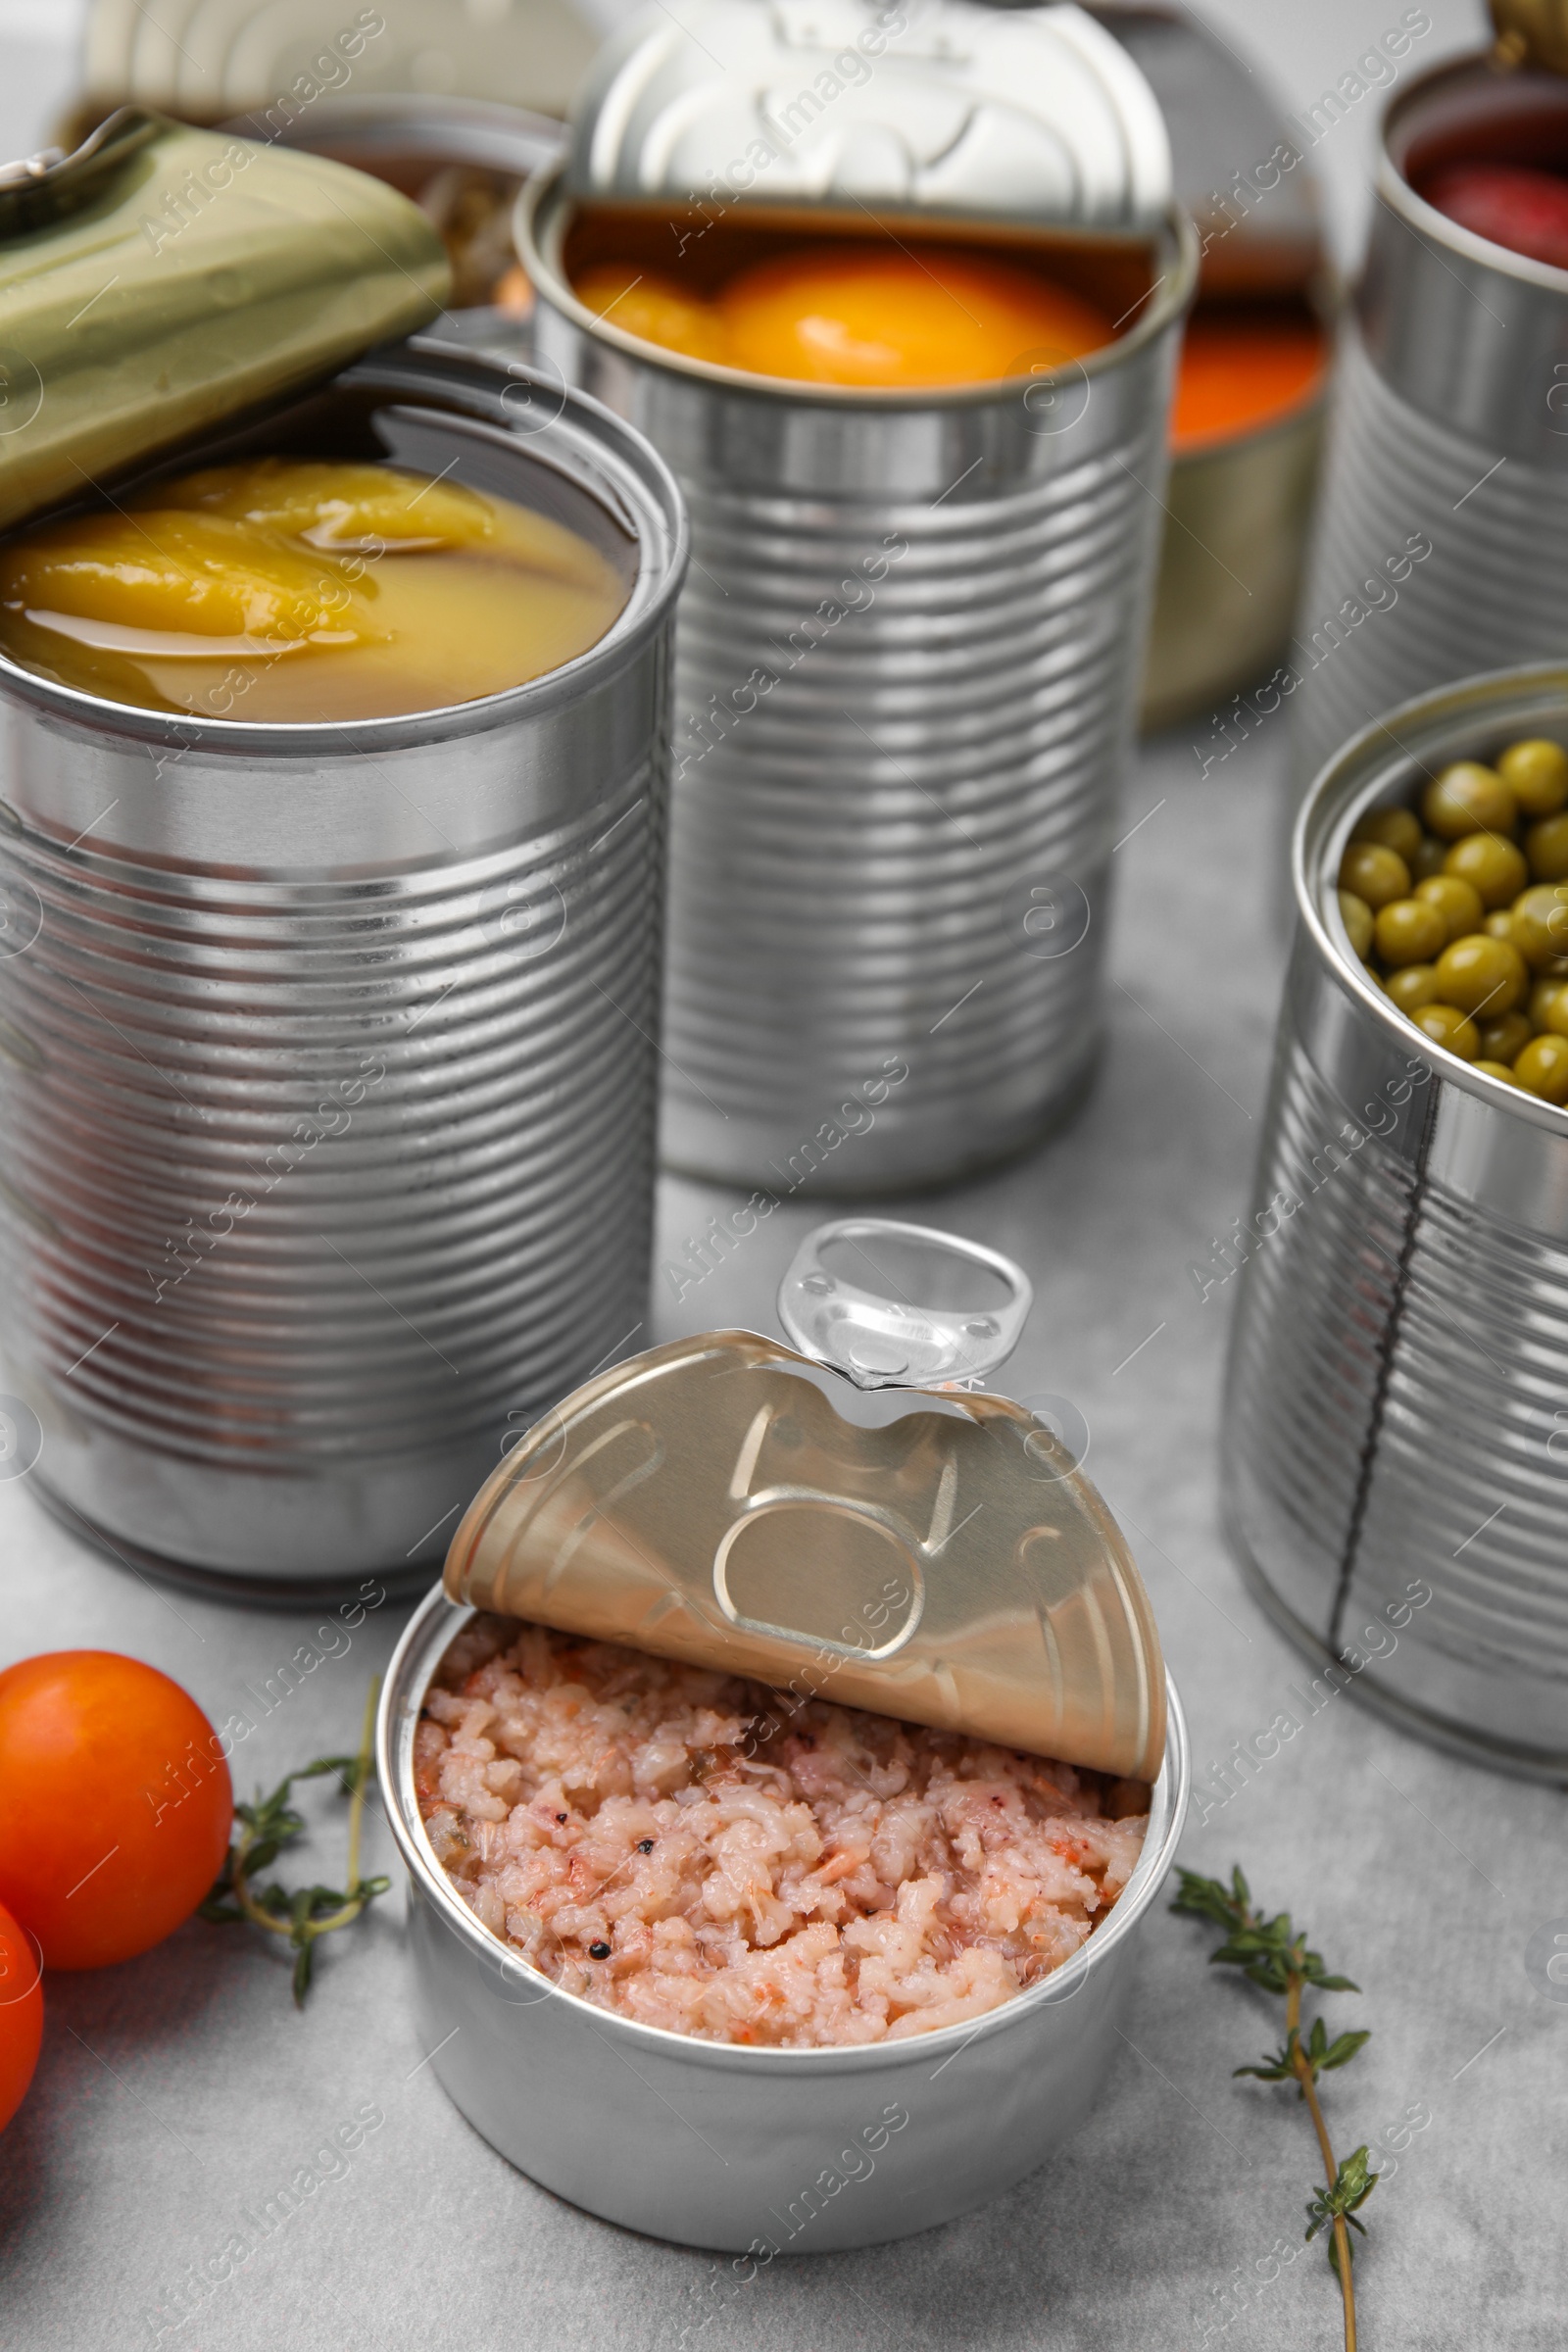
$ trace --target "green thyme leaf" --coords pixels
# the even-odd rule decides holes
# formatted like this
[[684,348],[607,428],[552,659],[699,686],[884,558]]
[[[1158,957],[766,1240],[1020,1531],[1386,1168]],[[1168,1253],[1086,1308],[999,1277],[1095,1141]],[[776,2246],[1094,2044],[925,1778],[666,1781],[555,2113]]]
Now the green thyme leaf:
[[[319,1936],[352,1925],[392,1883],[385,1876],[365,1880],[358,1873],[360,1831],[366,1793],[373,1778],[370,1744],[378,1678],[369,1687],[360,1747],[356,1754],[319,1757],[285,1778],[270,1793],[259,1790],[251,1801],[235,1803],[235,1831],[217,1883],[199,1910],[218,1925],[245,1921],[286,1938],[295,1953],[291,1986],[296,2007],[303,2007],[313,1977],[315,1945]],[[275,1880],[261,1887],[253,1882],[306,1827],[305,1819],[289,1802],[295,1784],[335,1774],[349,1801],[349,1883],[343,1889],[318,1885],[288,1888]]]
[[[1202,1918],[1221,1930],[1225,1940],[1209,1954],[1211,1964],[1235,1967],[1253,1984],[1286,2000],[1284,2044],[1254,2064],[1236,2068],[1235,2075],[1271,2082],[1296,2082],[1299,2099],[1309,2105],[1319,2146],[1333,2164],[1328,2132],[1318,2097],[1319,2075],[1347,2066],[1370,2038],[1370,2030],[1348,2031],[1330,2038],[1324,2018],[1315,2015],[1303,2035],[1300,2023],[1303,1994],[1360,1990],[1347,1976],[1328,1973],[1322,1955],[1308,1947],[1305,1929],[1298,1931],[1287,1912],[1268,1919],[1254,1905],[1240,1866],[1233,1868],[1231,1886],[1182,1870],[1172,1911]],[[1333,2184],[1317,2189],[1307,2203],[1306,2241],[1327,2230],[1329,2259],[1342,2292],[1347,2348],[1355,2345],[1350,2231],[1366,2234],[1356,2213],[1377,2183],[1364,2144],[1337,2165]]]

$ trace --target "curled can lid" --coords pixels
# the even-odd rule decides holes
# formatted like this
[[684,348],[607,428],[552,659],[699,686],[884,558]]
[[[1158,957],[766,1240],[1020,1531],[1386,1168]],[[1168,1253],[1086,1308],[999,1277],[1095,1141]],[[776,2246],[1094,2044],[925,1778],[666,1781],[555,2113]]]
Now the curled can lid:
[[121,110],[71,157],[36,159],[0,187],[0,529],[95,487],[222,422],[321,381],[367,349],[428,323],[450,291],[451,271],[435,230],[413,203],[388,186],[326,160],[173,122],[145,108]]
[[639,13],[598,56],[575,107],[567,187],[574,196],[632,203],[709,196],[764,204],[830,206],[1149,235],[1167,215],[1171,200],[1171,156],[1159,105],[1126,49],[1076,5],[1005,10],[954,0],[688,0],[678,16],[660,4]]
[[1007,1398],[973,1390],[864,1389],[795,1349],[751,1332],[726,1330],[658,1347],[597,1376],[533,1425],[466,1512],[448,1554],[444,1586],[453,1599],[710,1668],[1127,1777],[1153,1780],[1164,1748],[1164,1678],[1158,1635],[1141,1578],[1107,1507],[1046,1423]]

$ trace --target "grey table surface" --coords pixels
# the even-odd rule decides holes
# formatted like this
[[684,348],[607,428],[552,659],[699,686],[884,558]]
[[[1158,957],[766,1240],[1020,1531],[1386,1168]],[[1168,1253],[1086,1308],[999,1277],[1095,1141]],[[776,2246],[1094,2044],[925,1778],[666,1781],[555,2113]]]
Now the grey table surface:
[[[399,1888],[324,1955],[307,2011],[292,2010],[285,1964],[257,1936],[191,1923],[140,1961],[49,1981],[46,2041],[33,2092],[0,2144],[0,2327],[9,2345],[95,2352],[161,2343],[188,2352],[348,2352],[452,2341],[482,2351],[747,2345],[768,2352],[964,2346],[1189,2352],[1222,2339],[1244,2352],[1336,2344],[1338,2296],[1320,2249],[1300,2243],[1314,2158],[1305,2117],[1289,2090],[1231,2079],[1274,2035],[1276,2005],[1205,1963],[1206,1934],[1156,1907],[1145,1931],[1129,2041],[1072,2149],[996,2202],[941,2230],[864,2253],[778,2259],[743,2292],[715,2301],[718,2261],[603,2226],[508,2168],[448,2104],[415,2036]],[[1102,1079],[1077,1122],[1027,1159],[913,1209],[1017,1255],[1038,1285],[1034,1319],[1003,1385],[1073,1397],[1089,1430],[1088,1469],[1125,1525],[1150,1587],[1193,1731],[1197,1777],[1275,1717],[1301,1667],[1246,1589],[1219,1532],[1216,1456],[1228,1307],[1223,1291],[1201,1302],[1187,1266],[1247,1203],[1283,956],[1268,885],[1284,721],[1203,778],[1185,738],[1146,748],[1129,782]],[[1339,2142],[1375,2141],[1386,2168],[1359,2275],[1366,2352],[1559,2345],[1564,2334],[1568,2006],[1544,1996],[1524,1966],[1531,1932],[1568,1911],[1562,1794],[1502,1779],[1412,1742],[1341,1696],[1235,1795],[1188,1825],[1183,1860],[1210,1872],[1239,1859],[1270,1907],[1291,1907],[1362,1990],[1332,2007],[1374,2038],[1328,2094]],[[388,1600],[270,1712],[256,1696],[318,1623],[156,1589],[70,1538],[19,1481],[0,1485],[0,1660],[72,1644],[123,1648],[172,1673],[218,1722],[239,1707],[261,1720],[236,1756],[241,1788],[353,1741],[370,1673],[384,1666],[408,1610]],[[776,1280],[822,1204],[802,1194],[680,1300],[656,1272],[650,1337],[735,1323],[769,1328]],[[368,2107],[384,2119],[222,2284],[198,2295],[190,2279],[347,2120]],[[666,1178],[661,1193],[661,1262],[729,1197]],[[314,1844],[326,1877],[340,1866],[340,1822]],[[395,1868],[389,1833],[375,1821],[368,1866]]]

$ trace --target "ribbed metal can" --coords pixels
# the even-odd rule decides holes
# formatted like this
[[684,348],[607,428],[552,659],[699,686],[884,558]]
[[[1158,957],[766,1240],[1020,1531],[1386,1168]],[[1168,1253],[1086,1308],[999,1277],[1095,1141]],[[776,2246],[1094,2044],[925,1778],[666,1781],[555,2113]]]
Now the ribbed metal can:
[[537,350],[644,431],[671,465],[691,511],[694,559],[677,630],[662,1152],[679,1168],[777,1191],[810,1180],[823,1193],[864,1193],[946,1180],[1016,1150],[1063,1111],[1087,1078],[1097,1054],[1108,879],[1159,541],[1170,378],[1196,272],[1196,238],[1184,220],[1159,233],[1154,287],[1115,342],[1058,373],[975,385],[943,392],[869,392],[754,379],[636,342],[575,300],[562,259],[570,207],[560,174],[535,179],[519,201],[518,248],[537,294]]
[[1298,794],[1353,732],[1394,704],[1474,671],[1556,656],[1568,630],[1568,271],[1508,251],[1469,231],[1426,202],[1415,185],[1451,153],[1526,162],[1538,137],[1568,145],[1568,79],[1531,69],[1500,73],[1490,60],[1465,59],[1421,77],[1392,102],[1384,122],[1367,261],[1343,341],[1320,509],[1295,645],[1295,776]]
[[[751,2277],[777,2252],[821,2253],[883,2242],[944,2223],[1001,2193],[1060,2150],[1102,2095],[1134,2002],[1138,1945],[1171,1872],[1190,1791],[1190,1748],[1181,1708],[1167,1676],[1164,1743],[1141,1857],[1108,1918],[1061,1969],[976,2020],[873,2045],[784,2048],[712,2041],[648,2025],[563,1989],[484,1926],[437,1860],[420,1813],[415,1776],[415,1736],[429,1684],[452,1641],[477,1614],[436,1588],[412,1619],[386,1676],[377,1728],[377,1772],[409,1884],[409,1934],[416,2022],[434,2073],[456,2105],[490,2145],[548,2189],[606,2220],[652,2236],[754,2256]],[[858,2144],[875,2152],[870,2164],[848,2152]]]
[[373,354],[298,410],[199,455],[209,461],[276,446],[373,454],[534,506],[596,544],[628,583],[627,604],[601,642],[553,673],[482,701],[398,717],[297,726],[178,717],[112,705],[0,662],[6,743],[0,814],[0,1248],[4,1254],[4,1415],[42,1496],[136,1563],[275,1600],[439,1556],[458,1512],[514,1430],[632,1338],[644,1315],[654,1159],[667,642],[686,549],[679,496],[662,462],[616,418],[527,375],[423,340]]
[[1520,737],[1568,738],[1568,668],[1551,664],[1474,678],[1396,708],[1358,735],[1318,779],[1298,819],[1293,844],[1297,926],[1251,1215],[1200,1286],[1208,1293],[1240,1273],[1224,1422],[1226,1507],[1233,1539],[1266,1604],[1288,1633],[1348,1687],[1419,1735],[1481,1760],[1543,1779],[1568,1779],[1568,1115],[1436,1048],[1404,1019],[1349,951],[1333,893],[1349,830],[1370,808],[1412,802],[1423,777],[1456,757],[1490,758]]

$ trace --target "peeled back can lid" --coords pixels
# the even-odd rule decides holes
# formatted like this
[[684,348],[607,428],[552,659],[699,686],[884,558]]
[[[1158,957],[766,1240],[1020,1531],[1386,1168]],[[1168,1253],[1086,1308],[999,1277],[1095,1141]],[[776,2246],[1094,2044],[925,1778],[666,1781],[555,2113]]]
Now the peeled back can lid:
[[[1005,1257],[926,1229],[860,1217],[817,1229],[803,1246],[780,1290],[781,1320],[808,1353],[748,1331],[712,1332],[651,1349],[589,1381],[528,1430],[469,1506],[449,1549],[444,1584],[451,1598],[582,1635],[1118,1775],[1152,1782],[1164,1749],[1164,1677],[1158,1634],[1143,1583],[1110,1512],[1045,1421],[1009,1399],[966,1386],[1010,1353],[1029,1308],[1029,1283]],[[908,1246],[943,1252],[1001,1283],[1003,1302],[941,1308],[905,1304],[848,1279],[844,1256]],[[910,1373],[939,1382],[927,1390],[903,1384]]]
[[1168,215],[1172,194],[1171,157],[1163,118],[1150,85],[1119,42],[1075,5],[1004,10],[952,0],[688,0],[679,19],[660,4],[638,14],[599,54],[576,103],[566,187],[575,198],[636,203],[695,198],[910,214],[1149,236]]

